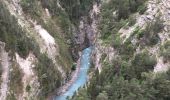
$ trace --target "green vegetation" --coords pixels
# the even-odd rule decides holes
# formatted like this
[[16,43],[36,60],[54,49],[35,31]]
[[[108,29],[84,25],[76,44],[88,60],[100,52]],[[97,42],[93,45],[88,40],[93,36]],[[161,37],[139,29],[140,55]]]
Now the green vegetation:
[[31,88],[31,86],[29,85],[26,86],[26,91],[29,92],[30,92]]
[[40,22],[42,13],[42,9],[40,5],[39,7],[40,4],[40,1],[36,0],[21,0],[20,3],[23,10],[26,14],[30,14],[28,15],[35,19],[39,22]]
[[87,15],[89,11],[92,7],[94,0],[60,0],[62,7],[65,8],[66,11],[70,19],[74,24],[78,24],[81,17],[82,16],[83,16]]
[[147,45],[151,46],[156,45],[159,41],[160,39],[158,33],[161,32],[164,27],[163,22],[158,16],[156,19],[156,21],[151,22],[153,23],[147,23],[149,24],[145,27],[147,28],[142,31],[141,30],[139,34],[138,32],[138,37],[137,35],[138,39],[142,40],[140,42],[141,45]]
[[[133,72],[135,67],[137,63],[133,64],[134,63],[132,60],[132,64],[127,63],[129,62],[120,61],[120,59],[115,59],[112,64],[106,63],[103,65],[103,69],[101,73],[99,74],[97,70],[90,81],[90,85],[87,86],[87,88],[83,88],[77,95],[78,96],[74,96],[72,100],[158,100],[156,99],[163,100],[169,100],[170,98],[170,87],[169,89],[170,81],[169,75],[170,70],[166,73],[154,74],[145,70],[151,70],[150,69],[145,67],[141,69],[142,68],[137,69],[143,71],[144,68],[145,72],[141,73],[141,74],[140,78],[136,79],[133,75],[139,74]],[[152,62],[154,61],[149,61],[141,60],[138,65],[140,66],[145,65],[144,66],[152,65],[153,63]],[[129,74],[131,78],[127,78],[127,73],[129,73]],[[141,59],[148,59],[148,57],[144,58]],[[135,57],[134,59],[136,59],[139,57]],[[142,65],[141,65],[141,61],[143,62]],[[139,54],[142,55],[144,54]],[[128,67],[131,66],[130,68]]]
[[136,52],[136,47],[130,42],[132,41],[126,41],[125,43],[121,44],[119,48],[117,48],[117,50],[121,56],[124,60],[129,60],[129,58],[133,57],[135,50]]
[[51,59],[48,58],[45,54],[41,54],[38,58],[39,61],[38,62],[36,65],[35,70],[36,71],[39,78],[40,79],[38,79],[40,83],[41,91],[39,94],[40,100],[41,100],[47,96],[48,94],[52,92],[61,85],[61,75],[58,70],[57,68],[58,67],[54,65]]
[[5,99],[8,100],[17,100],[17,99],[14,94],[13,92],[12,94],[8,94],[7,98]]
[[[60,55],[56,57],[56,59],[61,66],[67,71],[71,69],[70,64],[71,66],[72,61],[71,52],[70,54],[69,49],[72,45],[66,43],[66,41],[71,39],[72,37],[72,32],[71,30],[72,24],[67,13],[60,8],[58,6],[58,1],[56,0],[43,0],[39,1],[35,0],[22,0],[21,3],[23,8],[25,8],[25,10],[23,9],[26,14],[30,16],[38,22],[44,28],[55,38],[56,42],[58,45]],[[45,22],[44,23],[43,17],[42,15],[38,16],[39,15],[33,13],[36,13],[43,12],[40,10],[47,8],[49,11],[52,17]],[[29,5],[29,7],[26,6]],[[25,2],[25,6],[24,4]],[[37,7],[34,7],[35,6]],[[36,10],[37,9],[39,10]]]
[[[146,0],[110,0],[109,3],[106,3],[102,5],[101,12],[101,19],[99,28],[101,32],[101,36],[102,40],[108,39],[109,36],[113,34],[117,34],[120,29],[121,28],[127,24],[127,22],[129,26],[131,26],[135,24],[136,20],[136,19],[132,17],[134,16],[129,16],[132,14],[138,11],[138,9],[141,10],[140,8],[144,6]],[[115,39],[114,36],[113,39]],[[115,14],[112,14],[113,13]]]
[[[61,76],[57,68],[53,63],[45,54],[41,54],[40,51],[39,47],[35,41],[35,40],[29,37],[26,36],[28,35],[18,24],[17,19],[8,12],[10,11],[8,11],[3,3],[0,3],[0,8],[1,6],[0,13],[0,34],[0,41],[2,41],[6,43],[6,49],[11,51],[11,52],[14,57],[14,53],[17,52],[21,57],[26,58],[30,51],[32,51],[37,58],[38,60],[37,66],[35,69],[38,75],[40,84],[41,86],[41,90],[39,96],[41,100],[48,95],[48,93],[52,92],[53,91],[61,85]],[[8,95],[8,99],[11,100],[15,100],[18,94],[18,93],[22,92],[22,85],[21,81],[22,77],[22,73],[21,73],[19,68],[17,67],[16,69],[15,67],[11,73],[10,80],[10,94]],[[68,47],[63,41],[65,41],[63,38],[62,43],[61,40],[63,37],[61,36],[57,41],[59,42],[60,48],[60,54],[61,54],[63,58],[60,58],[60,59],[65,62],[61,62],[66,65],[63,66],[68,66],[73,61],[69,60],[68,62],[68,59],[71,59],[70,55],[67,50]],[[35,3],[30,3],[30,5],[28,5],[26,4],[31,1],[26,0],[22,0],[22,3],[26,2],[25,3],[26,5],[22,4],[22,6],[30,6],[23,9],[28,12],[27,13],[33,14],[35,18],[38,17],[38,18],[40,17],[36,15],[37,12],[30,10],[35,8],[30,7],[31,5],[32,4],[37,4]],[[49,29],[51,33],[54,33],[54,36],[57,37],[56,32],[58,32],[54,29],[58,29],[56,27],[52,27],[52,30],[50,27]],[[27,86],[26,90],[28,91],[30,90],[29,86]],[[37,2],[36,0],[33,2]]]
[[[67,39],[71,37],[72,33],[71,30],[71,26],[72,24],[69,18],[69,15],[64,11],[60,8],[59,8],[57,4],[59,3],[57,3],[58,1],[56,0],[41,0],[42,9],[43,8],[48,8],[49,11],[52,17],[52,20],[49,20],[48,23],[44,24],[46,23],[41,24],[43,25],[45,29],[50,29],[47,31],[53,30],[53,32],[50,32],[51,35],[55,37],[55,35],[59,34],[58,35],[61,33],[65,33],[62,35],[67,38]],[[59,26],[62,30],[62,31],[56,30]],[[58,31],[60,31],[57,34],[55,33]],[[44,21],[39,22],[41,23]]]
[[166,41],[164,45],[162,46],[161,53],[161,57],[162,55],[164,59],[163,59],[165,63],[169,61],[170,61],[170,41]]
[[75,62],[72,66],[72,68],[71,68],[73,71],[76,70],[77,65],[76,67],[77,64]]
[[69,49],[71,45],[66,43],[67,39],[68,39],[72,36],[69,36],[72,34],[68,35],[66,35],[70,33],[64,33],[64,35],[62,30],[58,30],[59,27],[56,25],[57,23],[58,22],[52,21],[56,19],[50,20],[49,20],[49,22],[43,25],[45,29],[47,29],[48,32],[55,38],[56,42],[57,43],[59,47],[58,46],[59,52],[60,55],[56,57],[56,59],[61,66],[63,66],[63,68],[67,71],[71,69],[70,65],[72,64],[72,60],[71,53],[70,54]]
[[163,22],[160,18],[161,17],[157,17],[155,21],[153,21],[150,23],[148,23],[145,29],[141,29],[138,27],[136,27],[136,28],[133,32],[130,37],[130,39],[135,38],[137,38],[138,42],[139,45],[144,46],[153,46],[157,44],[160,40],[160,38],[158,34],[158,33],[162,31],[164,27]]
[[10,90],[9,88],[10,92],[9,90],[10,93],[8,95],[7,100],[17,100],[16,96],[17,98],[19,95],[20,94],[23,92],[23,87],[22,78],[23,74],[20,68],[19,69],[19,65],[16,63],[12,63],[12,67],[9,76],[10,74],[9,78],[10,82],[9,81],[9,86]]
[[140,6],[139,5],[138,10],[139,14],[145,14],[143,13],[147,10],[147,6],[144,4]]
[[146,52],[140,54],[139,55],[138,53],[132,61],[132,64],[133,68],[129,68],[135,73],[133,74],[137,76],[135,77],[134,75],[134,78],[140,79],[141,77],[142,72],[148,72],[154,69],[154,67],[156,64],[157,63],[155,57],[149,56],[150,55]]
[[128,25],[131,26],[133,26],[136,22],[136,18],[135,18],[132,16],[130,16],[128,20],[129,20],[129,21]]
[[0,8],[1,6],[0,13],[0,41],[5,42],[6,44],[6,48],[7,50],[11,50],[13,52],[18,52],[21,57],[26,58],[29,52],[29,51],[33,51],[36,55],[37,50],[39,50],[37,45],[36,46],[36,42],[33,39],[29,38],[26,36],[26,32],[19,26],[17,21],[14,16],[12,16],[6,8],[4,4],[2,3],[0,3]]

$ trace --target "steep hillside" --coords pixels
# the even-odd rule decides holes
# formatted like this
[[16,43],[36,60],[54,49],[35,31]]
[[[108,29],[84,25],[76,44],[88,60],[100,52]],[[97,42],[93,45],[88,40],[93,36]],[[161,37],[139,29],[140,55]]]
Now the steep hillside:
[[[0,83],[1,83],[1,94],[0,96],[1,100],[42,100],[55,90],[66,83],[71,79],[71,76],[74,71],[72,67],[79,57],[78,52],[84,48],[87,47],[88,43],[85,33],[79,31],[79,21],[81,20],[81,16],[86,16],[93,2],[92,0],[86,1],[87,2],[81,1],[77,2],[77,1],[42,0],[36,1],[38,0],[0,0],[0,27],[0,36],[1,46],[1,75],[2,75]],[[77,36],[82,33],[84,36]]]
[[84,59],[88,61],[82,61],[81,56],[83,57],[81,51],[88,47],[90,47],[89,51],[84,54],[89,58],[92,49],[91,62],[91,67],[87,76],[87,68],[84,74],[84,80],[89,82],[85,86],[79,89],[72,98],[72,100],[169,100],[170,98],[170,44],[170,0],[0,0],[0,84],[0,100],[46,100],[56,95],[60,95],[66,92],[74,84],[80,72],[82,66],[85,68],[90,65],[88,59]]
[[97,36],[95,44],[95,49],[92,56],[93,66],[94,71],[91,71],[89,85],[88,83],[87,88],[82,88],[73,99],[74,100],[112,100],[167,100],[170,98],[169,89],[170,91],[169,69],[170,65],[169,52],[170,45],[169,44],[170,36],[169,23],[170,17],[169,13],[170,1],[166,0],[128,0],[130,1],[122,0],[109,0],[105,1],[101,1],[101,6],[99,6],[100,10],[98,15],[99,23],[98,22]]

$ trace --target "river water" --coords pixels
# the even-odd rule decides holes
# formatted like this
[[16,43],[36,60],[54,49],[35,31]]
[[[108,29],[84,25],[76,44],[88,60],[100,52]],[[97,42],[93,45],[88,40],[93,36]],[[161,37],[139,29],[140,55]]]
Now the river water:
[[93,47],[89,47],[89,48],[84,49],[82,53],[80,65],[80,71],[76,80],[65,93],[61,95],[56,97],[55,100],[67,100],[67,97],[72,97],[77,90],[81,87],[84,86],[87,81],[88,71],[88,70],[90,66],[90,59],[92,48]]

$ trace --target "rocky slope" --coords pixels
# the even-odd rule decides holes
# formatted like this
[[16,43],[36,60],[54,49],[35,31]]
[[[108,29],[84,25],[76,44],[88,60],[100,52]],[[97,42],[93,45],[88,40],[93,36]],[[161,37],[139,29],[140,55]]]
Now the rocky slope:
[[[156,56],[157,62],[157,64],[154,69],[154,72],[159,72],[163,71],[168,70],[168,66],[170,65],[169,61],[165,63],[162,61],[163,59],[162,55],[160,54],[161,52],[161,46],[168,42],[170,38],[169,24],[168,25],[170,18],[169,11],[169,7],[170,1],[166,0],[160,0],[162,1],[156,0],[150,0],[146,2],[147,8],[147,9],[144,14],[140,15],[138,13],[131,15],[136,19],[136,23],[132,26],[126,26],[126,25],[119,30],[120,38],[122,41],[122,43],[126,43],[125,42],[130,40],[133,45],[136,46],[136,52],[135,54],[143,51],[144,50],[148,50],[150,54]],[[162,23],[164,27],[163,30],[158,33],[160,40],[156,45],[152,46],[146,46],[141,48],[140,45],[137,48],[137,43],[140,41],[133,35],[138,33],[136,31],[137,29],[142,30],[146,28],[148,23],[151,23],[157,20],[158,16],[162,21]],[[110,61],[118,56],[117,52],[114,47],[107,45],[106,44],[103,40],[99,39],[101,37],[99,32],[96,44],[96,48],[95,52],[96,57],[94,59],[95,62],[94,63],[97,69],[98,68],[100,72],[101,70],[101,61],[103,61],[101,55],[105,54],[106,58],[104,59],[108,59]],[[105,3],[107,3],[106,1]],[[160,23],[161,25],[161,22]],[[100,30],[99,31],[100,33]]]
[[[66,0],[0,0],[0,25],[0,45],[1,49],[0,54],[0,68],[1,79],[0,83],[1,87],[0,94],[0,100],[42,100],[48,96],[51,93],[55,91],[64,92],[75,79],[78,72],[78,68],[74,71],[74,62],[79,61],[80,51],[92,45],[94,48],[92,56],[92,62],[94,66],[89,78],[95,79],[101,72],[101,77],[107,68],[113,68],[107,66],[116,66],[108,72],[105,76],[109,75],[111,76],[120,74],[122,70],[121,67],[125,65],[132,70],[125,72],[125,78],[131,77],[140,78],[143,71],[135,76],[132,72],[132,74],[127,73],[134,70],[132,65],[137,66],[146,66],[147,72],[152,72],[155,74],[168,71],[170,64],[170,56],[169,52],[170,42],[170,0],[147,0],[141,4],[143,6],[136,5],[133,9],[133,6],[127,7],[131,4],[122,3],[126,1],[121,0],[86,0],[87,1],[79,0],[76,1]],[[90,84],[94,82],[90,79],[89,86],[94,86]],[[137,10],[134,10],[136,6],[139,6]],[[137,2],[141,3],[140,0],[134,0]],[[96,98],[89,98],[93,100]],[[117,2],[121,1],[121,4]]]
[[[1,49],[1,65],[2,69],[1,86],[1,100],[38,100],[38,99],[42,100],[46,98],[49,94],[61,86],[67,83],[71,78],[72,74],[76,73],[76,71],[72,70],[73,60],[76,61],[79,57],[78,52],[89,45],[89,41],[86,36],[88,32],[84,32],[89,29],[83,30],[84,26],[79,28],[78,25],[73,24],[73,20],[71,23],[71,17],[73,17],[68,14],[67,10],[63,4],[68,1],[64,1],[60,2],[59,0],[43,1],[45,0],[40,1],[32,0],[33,1],[23,0],[1,0],[0,5],[2,8],[0,12],[0,24],[3,28],[0,29],[2,33],[0,40],[2,42]],[[77,4],[77,2],[73,2],[73,3]],[[3,26],[5,24],[7,26]]]
[[90,74],[90,79],[88,83],[85,88],[81,88],[77,94],[71,99],[74,100],[84,99],[88,100],[155,100],[160,99],[165,100],[170,98],[169,93],[170,87],[169,89],[170,82],[169,78],[170,56],[170,35],[169,24],[170,16],[169,12],[170,2],[169,0],[113,0],[101,0],[98,12],[97,28],[96,31],[97,31],[95,43],[95,46],[92,57],[93,68]]
[[1,93],[0,99],[5,100],[7,96],[8,87],[9,77],[10,62],[9,59],[10,59],[8,55],[8,54],[4,49],[5,44],[1,42],[0,44],[1,46],[0,50],[1,48],[1,65],[3,72],[2,73],[2,77],[1,75],[2,79],[1,88],[1,92],[0,95]]

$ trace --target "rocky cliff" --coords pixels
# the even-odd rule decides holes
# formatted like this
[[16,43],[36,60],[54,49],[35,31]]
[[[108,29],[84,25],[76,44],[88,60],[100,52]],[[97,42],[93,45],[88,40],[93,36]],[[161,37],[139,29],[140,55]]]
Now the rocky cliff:
[[[89,45],[89,41],[87,38],[87,30],[83,30],[84,26],[81,26],[81,16],[86,16],[91,7],[92,2],[91,0],[86,2],[79,1],[79,4],[77,1],[49,0],[50,1],[42,0],[39,1],[35,0],[1,0],[0,3],[1,10],[0,11],[0,27],[1,36],[0,34],[1,48],[1,82],[0,80],[1,86],[0,96],[1,100],[43,100],[52,92],[69,81],[73,72],[72,67],[79,57],[78,52]],[[81,10],[81,12],[75,10]],[[68,11],[72,9],[72,12]],[[74,6],[70,4],[75,4]]]

